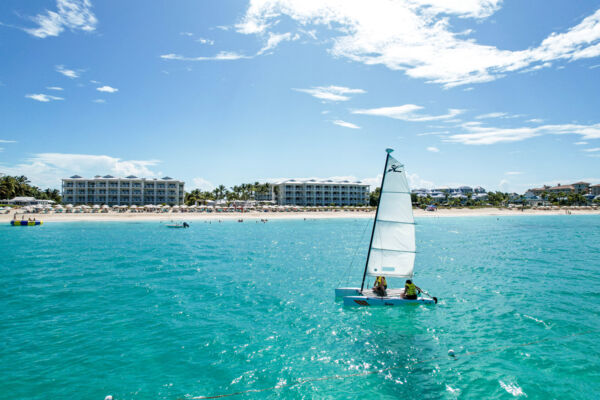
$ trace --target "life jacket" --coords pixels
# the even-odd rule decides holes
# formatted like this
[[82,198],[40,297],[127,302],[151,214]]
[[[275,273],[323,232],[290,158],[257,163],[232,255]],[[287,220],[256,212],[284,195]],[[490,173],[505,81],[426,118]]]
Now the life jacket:
[[376,279],[375,284],[374,286],[378,286],[380,285],[384,287],[385,288],[387,288],[387,285],[386,278],[382,276],[378,276]]
[[415,296],[417,295],[417,291],[416,286],[414,283],[406,283],[405,286],[405,295],[410,296]]

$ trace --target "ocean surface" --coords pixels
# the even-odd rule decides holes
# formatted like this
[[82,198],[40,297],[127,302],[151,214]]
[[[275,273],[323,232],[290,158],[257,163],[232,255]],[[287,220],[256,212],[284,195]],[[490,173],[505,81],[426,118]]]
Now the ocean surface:
[[[360,284],[372,222],[366,219],[318,220],[273,220],[265,224],[252,222],[192,222],[190,229],[169,229],[159,222],[48,223],[40,227],[0,227],[0,399],[101,399],[110,394],[116,399],[183,399],[265,389],[238,395],[231,399],[285,398],[448,399],[600,399],[600,216],[566,216],[431,218],[417,220],[417,254],[415,283],[440,299],[438,305],[379,308],[344,308],[332,295],[337,284]],[[403,281],[389,279],[390,286],[403,286]]]

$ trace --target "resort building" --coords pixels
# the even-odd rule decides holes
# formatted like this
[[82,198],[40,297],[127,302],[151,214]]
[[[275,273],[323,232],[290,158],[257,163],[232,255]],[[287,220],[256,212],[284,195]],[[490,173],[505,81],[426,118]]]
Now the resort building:
[[600,184],[598,184],[590,186],[590,194],[592,194],[596,196],[600,195]]
[[462,186],[455,188],[442,186],[437,188],[431,189],[419,188],[421,189],[413,189],[411,192],[419,197],[424,198],[429,196],[432,200],[439,203],[446,202],[450,199],[454,198],[463,201],[467,200],[470,196],[472,200],[488,201],[488,196],[485,189],[479,186],[473,188],[469,186]]
[[298,179],[291,179],[269,183],[269,193],[258,195],[255,200],[260,201],[273,201],[280,205],[315,206],[347,206],[368,205],[369,201],[369,184],[364,184],[359,181],[352,182],[347,180],[342,180]]
[[176,180],[168,176],[161,179],[153,179],[139,178],[132,175],[121,179],[110,175],[102,176],[96,176],[92,179],[88,179],[75,175],[62,180],[62,198],[64,203],[76,204],[121,205],[136,205],[157,204],[180,205],[184,204],[184,182]]
[[582,194],[586,194],[590,193],[590,183],[584,182],[578,182],[567,185],[561,185],[559,182],[557,186],[550,186],[544,185],[543,187],[530,189],[527,191],[531,192],[537,196],[539,196],[545,192],[550,193],[562,193],[566,194],[573,193]]

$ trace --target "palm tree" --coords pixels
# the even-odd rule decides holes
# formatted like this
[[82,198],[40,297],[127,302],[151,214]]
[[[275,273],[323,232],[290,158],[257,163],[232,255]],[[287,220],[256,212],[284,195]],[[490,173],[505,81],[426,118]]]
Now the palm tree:
[[225,186],[224,185],[220,185],[212,191],[214,195],[216,200],[220,200],[223,199],[228,196],[229,192]]

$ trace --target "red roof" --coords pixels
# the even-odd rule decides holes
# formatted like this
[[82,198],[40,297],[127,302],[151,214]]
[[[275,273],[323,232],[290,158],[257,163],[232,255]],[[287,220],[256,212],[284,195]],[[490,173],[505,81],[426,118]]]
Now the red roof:
[[574,190],[575,188],[571,185],[563,185],[559,186],[552,187],[548,190],[566,189],[569,189]]

